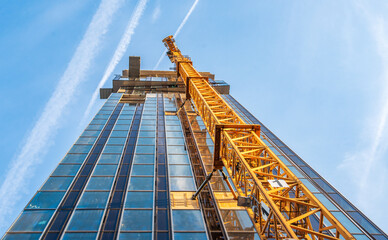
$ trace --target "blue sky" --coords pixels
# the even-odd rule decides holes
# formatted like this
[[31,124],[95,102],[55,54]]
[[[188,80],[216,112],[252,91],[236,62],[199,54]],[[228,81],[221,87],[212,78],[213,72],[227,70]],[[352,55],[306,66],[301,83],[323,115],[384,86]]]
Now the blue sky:
[[[210,1],[199,0],[176,40],[183,53],[191,56],[197,70],[214,72],[216,79],[227,81],[231,86],[231,94],[387,233],[388,224],[385,220],[387,214],[388,182],[387,124],[388,108],[388,3],[384,1],[243,1]],[[129,55],[142,56],[142,69],[153,69],[164,49],[161,39],[175,32],[195,1],[141,0],[145,7],[134,0],[105,0],[11,1],[2,1],[0,8],[0,122],[0,157],[0,236],[5,231],[67,151],[102,103],[99,99],[90,110],[86,121],[80,123],[94,91],[103,77],[125,31],[129,45],[116,55],[113,73],[120,73],[127,65]],[[172,66],[166,56],[158,67],[166,71]],[[111,86],[111,73],[105,86]],[[12,198],[4,194],[5,190],[12,192]]]

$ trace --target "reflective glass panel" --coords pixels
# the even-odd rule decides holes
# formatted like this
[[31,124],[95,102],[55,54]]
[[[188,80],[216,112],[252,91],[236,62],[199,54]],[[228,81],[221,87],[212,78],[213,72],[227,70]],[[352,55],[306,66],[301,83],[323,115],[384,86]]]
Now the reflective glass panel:
[[194,182],[192,178],[175,177],[171,177],[170,180],[170,185],[171,191],[196,191],[195,183]]
[[150,155],[136,154],[134,159],[134,163],[136,164],[149,163],[154,163],[155,159],[154,155]]
[[79,203],[78,204],[77,208],[105,208],[107,200],[108,200],[109,192],[84,192],[84,193],[81,198]]
[[112,131],[110,136],[113,137],[127,137],[128,133],[128,131]]
[[26,207],[28,209],[48,209],[53,208],[55,209],[59,204],[63,197],[65,193],[66,192],[38,192]]
[[169,164],[190,164],[190,163],[189,159],[187,155],[168,155],[168,160]]
[[125,204],[125,208],[153,208],[153,192],[128,192],[127,195]]
[[82,163],[85,159],[87,156],[87,154],[67,154],[62,161],[62,163]]
[[50,177],[41,189],[42,190],[67,190],[73,179],[73,177]]
[[154,174],[154,165],[140,165],[137,164],[133,165],[132,175],[135,176],[153,176]]
[[117,166],[118,165],[105,165],[98,164],[95,168],[93,174],[93,176],[114,176],[116,172]]
[[97,231],[99,228],[100,222],[103,215],[104,210],[76,210],[73,214],[69,224],[67,230],[74,231],[80,230],[91,231]]
[[86,190],[110,190],[114,180],[114,177],[91,177],[89,181]]
[[128,233],[120,233],[119,235],[119,239],[122,240],[152,240],[152,233],[146,233],[142,232],[140,233],[134,232],[130,232],[132,233],[126,232]]
[[124,146],[120,145],[106,145],[103,151],[103,153],[122,153]]
[[6,234],[2,240],[38,240],[40,237],[41,233],[20,233],[16,234]]
[[52,174],[52,176],[75,176],[78,171],[79,170],[81,166],[80,164],[75,165],[71,165],[68,164],[64,165],[58,165],[58,166]]
[[206,234],[205,232],[195,233],[191,233],[175,232],[174,235],[174,240],[206,240],[208,239]]
[[124,145],[126,141],[126,138],[109,138],[107,142],[107,144],[111,144]]
[[185,146],[183,145],[179,145],[173,146],[169,145],[168,148],[168,153],[171,154],[187,154],[186,149],[185,151]]
[[200,210],[174,210],[172,211],[173,215],[173,218],[174,230],[183,231],[205,231],[205,228],[202,216]]
[[15,223],[10,230],[12,232],[17,232],[15,231],[22,232],[39,231],[43,231],[52,215],[54,212],[54,210],[33,210],[29,211],[25,211],[23,212]]
[[121,224],[121,229],[122,231],[133,230],[152,230],[152,210],[124,210],[124,213],[123,218]]
[[99,159],[99,163],[115,163],[115,164],[119,163],[121,155],[122,154],[102,154]]
[[153,190],[153,186],[154,178],[152,177],[131,177],[128,190]]
[[65,233],[62,239],[63,240],[77,240],[81,239],[86,240],[95,240],[97,236],[97,232],[93,233],[89,233],[84,232],[80,233]]
[[74,146],[70,149],[69,153],[89,153],[89,152],[93,145],[72,145]]
[[169,165],[170,176],[192,176],[192,174],[190,165]]
[[143,146],[137,145],[136,149],[136,153],[148,153],[153,154],[155,151],[155,146]]

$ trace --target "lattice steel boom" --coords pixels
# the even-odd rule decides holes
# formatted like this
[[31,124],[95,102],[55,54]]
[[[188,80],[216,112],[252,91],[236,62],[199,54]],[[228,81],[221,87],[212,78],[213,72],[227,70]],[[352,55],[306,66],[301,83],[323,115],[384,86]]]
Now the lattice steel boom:
[[[171,61],[176,64],[176,69],[178,76],[186,85],[186,98],[191,100],[202,119],[215,145],[214,154],[214,169],[220,169],[225,166],[235,185],[240,196],[251,197],[254,206],[248,209],[248,213],[255,223],[255,227],[263,240],[272,238],[279,239],[338,239],[342,237],[346,239],[355,239],[349,232],[303,184],[263,141],[260,137],[260,126],[247,124],[238,115],[223,99],[209,83],[207,78],[200,75],[193,66],[191,60],[181,54],[172,36],[168,36],[163,41],[168,49],[167,54]],[[285,184],[280,187],[274,187],[270,184],[271,180],[279,181],[284,180]],[[311,218],[316,218],[319,222],[319,228],[313,228]],[[269,209],[268,215],[262,211],[265,204]]]

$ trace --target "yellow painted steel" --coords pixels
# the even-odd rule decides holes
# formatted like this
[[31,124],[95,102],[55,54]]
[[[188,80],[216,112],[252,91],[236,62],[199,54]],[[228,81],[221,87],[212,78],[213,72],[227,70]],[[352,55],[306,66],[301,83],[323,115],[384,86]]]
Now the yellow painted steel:
[[[217,128],[222,125],[220,140],[214,143],[220,145],[220,159],[215,159],[215,169],[220,169],[216,162],[221,162],[227,170],[233,181],[240,196],[249,196],[256,200],[252,202],[255,207],[246,209],[254,222],[256,228],[262,239],[338,239],[342,237],[346,239],[355,239],[349,232],[306,187],[261,139],[259,132],[246,127],[247,125],[208,82],[207,78],[201,76],[192,65],[191,60],[183,56],[171,36],[167,36],[163,41],[168,49],[167,55],[176,66],[177,74],[186,85],[186,97],[192,100],[198,113],[201,117],[211,137],[215,141]],[[284,180],[288,186],[275,188],[267,180]],[[319,229],[314,231],[311,221],[313,215],[319,222]],[[263,215],[261,210],[264,205],[269,209],[268,215]]]

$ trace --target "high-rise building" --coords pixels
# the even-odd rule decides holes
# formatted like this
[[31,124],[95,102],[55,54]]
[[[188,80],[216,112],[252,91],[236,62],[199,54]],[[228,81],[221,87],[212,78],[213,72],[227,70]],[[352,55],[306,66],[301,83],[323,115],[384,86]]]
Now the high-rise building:
[[[248,170],[243,174],[236,173],[244,170],[244,166],[238,162],[216,168],[215,156],[222,155],[225,159],[225,140],[216,138],[217,134],[209,130],[209,118],[199,113],[204,111],[196,103],[196,95],[187,100],[189,91],[179,71],[181,67],[178,63],[178,74],[174,71],[156,71],[140,70],[140,57],[129,57],[129,68],[113,79],[112,88],[100,89],[100,98],[107,100],[68,152],[1,239],[176,239],[274,239],[287,237],[287,223],[299,239],[388,239],[387,235],[372,222],[303,160],[278,138],[229,94],[229,85],[222,81],[216,81],[214,75],[208,72],[199,73],[235,113],[257,134],[267,147],[282,163],[282,167],[291,171],[298,182],[291,183],[281,168],[271,168],[276,161],[250,170],[268,169],[257,174],[263,174],[269,178],[258,178],[268,191],[268,196],[283,190],[283,195],[275,196],[270,200],[261,197],[253,189]],[[302,196],[293,187],[299,184],[306,187],[308,194]],[[282,198],[294,194],[287,206],[282,206]],[[194,199],[193,195],[199,190],[206,179],[210,180]],[[280,217],[275,218],[276,208],[288,222],[283,222]],[[269,156],[262,155],[260,161],[268,160]],[[172,59],[174,52],[169,51],[169,55]],[[277,174],[273,180],[270,174]],[[316,200],[309,203],[309,197]],[[221,147],[222,154],[217,153]]]

